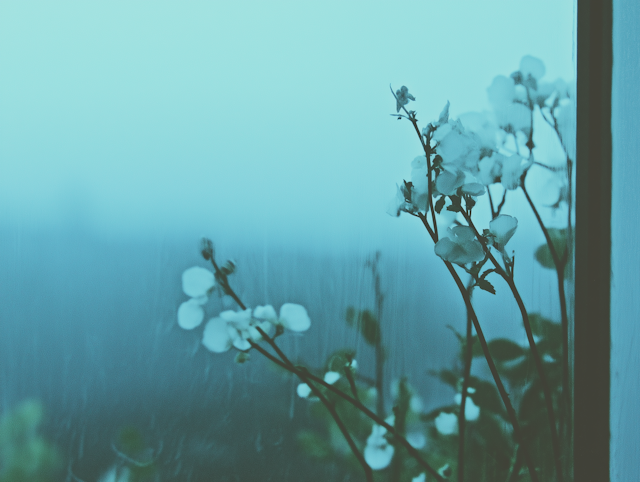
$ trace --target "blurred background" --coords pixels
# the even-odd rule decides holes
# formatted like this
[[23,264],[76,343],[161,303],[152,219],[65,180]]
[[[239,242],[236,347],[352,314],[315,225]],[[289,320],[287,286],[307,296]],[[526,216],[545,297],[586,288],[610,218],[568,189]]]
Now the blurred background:
[[[46,436],[59,448],[65,474],[95,481],[117,459],[112,446],[121,427],[135,426],[161,460],[163,480],[316,480],[305,459],[294,457],[296,427],[306,424],[306,402],[294,396],[296,382],[272,370],[266,360],[254,355],[248,364],[236,365],[231,354],[215,355],[203,349],[199,333],[182,331],[176,324],[177,306],[185,300],[179,276],[188,266],[205,266],[197,246],[202,235],[214,240],[220,261],[233,257],[239,267],[231,282],[247,305],[294,303],[305,305],[313,323],[304,335],[282,337],[282,349],[312,367],[320,367],[331,350],[354,348],[362,373],[373,375],[373,351],[343,320],[346,307],[375,308],[372,278],[363,263],[379,249],[385,308],[380,324],[388,356],[385,375],[389,381],[406,374],[429,410],[455,394],[426,372],[453,364],[459,344],[446,324],[463,331],[466,317],[460,295],[419,222],[406,214],[397,219],[385,213],[399,182],[410,177],[410,161],[422,152],[410,123],[394,119],[395,102],[388,87],[408,86],[422,125],[434,120],[449,100],[451,116],[489,109],[486,91],[495,76],[515,72],[524,54],[544,60],[547,80],[575,80],[575,2],[571,0],[507,1],[294,2],[28,1],[0,3],[0,409],[4,414],[28,398],[42,401]],[[517,252],[516,278],[528,308],[557,319],[555,274],[534,263],[532,252],[545,241],[519,191],[509,198],[504,212],[518,217],[520,229],[509,245]],[[497,296],[482,292],[475,297],[487,338],[506,336],[524,343],[519,313],[504,284],[496,282]],[[207,317],[233,306],[214,300],[207,308]],[[544,152],[550,163],[559,161],[557,149]]]

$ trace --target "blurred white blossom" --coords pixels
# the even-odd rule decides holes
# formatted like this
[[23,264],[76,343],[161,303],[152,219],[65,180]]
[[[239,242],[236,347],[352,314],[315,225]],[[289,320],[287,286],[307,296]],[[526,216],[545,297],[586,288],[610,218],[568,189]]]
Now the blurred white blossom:
[[374,424],[372,430],[372,434],[368,437],[364,452],[364,456],[365,460],[372,470],[381,470],[387,467],[390,463],[393,457],[394,451],[394,447],[388,443],[387,439],[383,436],[387,433],[387,429],[379,425]]
[[458,422],[456,414],[452,413],[441,412],[435,419],[435,425],[438,432],[443,435],[451,435],[457,432],[458,428]]
[[204,311],[202,307],[208,300],[208,296],[215,285],[215,278],[212,272],[204,268],[195,266],[185,270],[182,275],[182,284],[183,292],[192,298],[179,306],[177,315],[178,319],[178,323],[181,328],[189,330],[195,328],[201,324],[204,318]]

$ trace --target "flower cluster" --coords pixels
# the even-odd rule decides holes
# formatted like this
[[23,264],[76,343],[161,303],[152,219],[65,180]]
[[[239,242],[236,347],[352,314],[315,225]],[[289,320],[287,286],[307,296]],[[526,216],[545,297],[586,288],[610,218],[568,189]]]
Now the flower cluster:
[[[244,351],[251,349],[251,342],[259,342],[263,337],[262,333],[270,334],[275,326],[297,332],[303,332],[310,328],[311,322],[306,309],[298,304],[286,303],[281,306],[278,316],[272,305],[258,306],[253,310],[249,309],[237,311],[227,310],[222,312],[216,317],[209,320],[205,326],[202,343],[209,350],[216,353],[227,352],[232,346],[239,350]],[[177,316],[178,324],[182,329],[190,330],[200,326],[204,318],[204,312],[203,305],[208,301],[208,297],[216,286],[214,273],[204,268],[198,267],[193,267],[184,271],[182,278],[183,292],[192,298],[179,305]]]

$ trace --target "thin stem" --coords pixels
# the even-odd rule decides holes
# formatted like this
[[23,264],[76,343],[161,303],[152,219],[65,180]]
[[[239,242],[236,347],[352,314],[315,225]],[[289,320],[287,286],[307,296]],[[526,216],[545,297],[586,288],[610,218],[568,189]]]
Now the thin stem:
[[481,242],[486,253],[493,264],[498,274],[506,281],[509,286],[519,308],[523,319],[524,326],[536,367],[542,386],[551,434],[555,466],[559,482],[563,480],[562,473],[562,459],[556,424],[555,415],[548,381],[543,367],[542,360],[534,340],[529,317],[521,297],[512,276],[509,276],[491,253],[490,249],[486,244],[486,240],[478,232],[470,217],[463,212],[463,215],[469,226],[473,229],[477,239]]
[[[346,426],[339,416],[335,408],[315,385],[307,380],[306,382],[315,396],[318,397],[329,412],[333,418],[348,444],[352,452],[362,467],[366,478],[367,482],[373,482],[373,472],[371,468],[367,463],[362,454],[356,445],[348,431]],[[307,370],[302,370],[300,371],[304,372]]]
[[[276,352],[281,359],[278,359],[253,341],[248,340],[252,347],[276,364],[299,377],[302,381],[310,386],[307,380],[312,380],[349,402],[378,424],[384,427],[391,433],[396,436],[398,441],[406,448],[408,453],[424,468],[435,477],[438,482],[444,482],[443,477],[421,457],[420,453],[401,435],[397,433],[394,427],[389,424],[383,419],[375,414],[365,406],[357,399],[350,396],[339,390],[332,385],[306,371],[302,371],[297,368],[280,349],[275,342],[275,340],[266,333],[259,326],[255,326],[257,330],[264,339]],[[241,309],[246,309],[245,306],[226,281],[225,286],[229,295],[234,299]],[[212,257],[212,263],[217,273],[220,270]]]
[[[488,346],[474,309],[465,287],[455,269],[451,263],[443,260],[455,282],[463,298],[469,314],[471,315],[473,324],[486,360],[501,398],[505,406],[509,419],[514,431],[514,437],[517,443],[523,446],[524,455],[532,482],[538,482],[537,474],[529,452],[525,447],[525,442],[517,418],[515,411],[500,377],[492,357],[489,351]],[[426,221],[424,215],[418,213],[418,216],[433,239],[434,237],[433,232]]]
[[[333,393],[350,403],[377,424],[385,428],[396,437],[398,441],[417,462],[440,482],[444,482],[444,478],[430,465],[423,459],[418,450],[413,447],[408,441],[395,430],[395,428],[364,405],[357,399],[343,392],[332,385],[326,383],[323,379],[318,377],[307,371],[305,375],[309,379],[321,385]],[[299,368],[289,365],[279,359],[254,342],[250,341],[252,347],[274,363],[297,376],[299,376]]]
[[376,342],[375,349],[376,389],[378,395],[377,400],[377,412],[380,417],[384,417],[385,413],[384,396],[384,385],[383,381],[384,371],[384,357],[381,334],[383,305],[383,295],[381,291],[381,283],[380,276],[378,271],[377,264],[380,253],[378,251],[375,258],[370,261],[370,265],[374,282],[374,288],[376,300],[376,317],[378,321],[380,329],[378,338]]
[[[466,337],[465,352],[465,362],[463,374],[463,382],[460,409],[458,420],[459,429],[458,462],[458,482],[464,482],[464,464],[465,442],[465,435],[466,419],[465,414],[467,397],[472,361],[472,324],[471,315],[467,309]],[[471,299],[473,290],[473,278],[471,278],[467,287],[468,298]]]

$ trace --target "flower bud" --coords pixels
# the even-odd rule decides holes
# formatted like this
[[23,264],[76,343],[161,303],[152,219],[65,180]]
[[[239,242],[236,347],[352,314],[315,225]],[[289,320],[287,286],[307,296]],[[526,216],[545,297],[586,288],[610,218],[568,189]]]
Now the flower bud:
[[213,244],[211,240],[203,237],[201,240],[200,246],[202,255],[205,260],[209,260],[213,258],[214,256],[214,248]]
[[227,260],[223,266],[219,269],[226,275],[229,275],[233,273],[236,269],[236,265],[233,260]]

